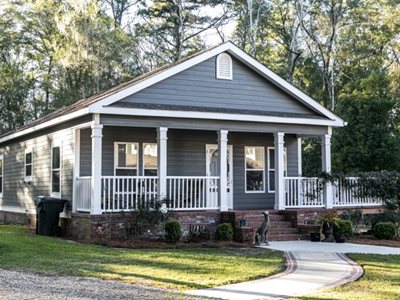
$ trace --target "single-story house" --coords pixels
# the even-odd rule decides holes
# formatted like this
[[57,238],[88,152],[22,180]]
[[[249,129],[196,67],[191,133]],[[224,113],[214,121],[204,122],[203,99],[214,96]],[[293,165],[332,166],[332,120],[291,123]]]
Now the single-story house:
[[139,199],[168,198],[172,210],[188,212],[197,218],[215,212],[261,210],[269,209],[279,211],[305,207],[332,208],[337,203],[331,183],[319,187],[318,178],[303,178],[302,173],[301,137],[320,136],[322,143],[322,171],[331,172],[331,136],[333,128],[346,125],[342,119],[267,68],[229,41],[178,62],[159,68],[109,90],[58,110],[23,127],[0,136],[0,215],[3,219],[12,214],[35,214],[35,198],[40,195],[62,198],[70,201],[70,208],[63,213],[63,217],[79,220],[87,218],[101,222],[101,216],[108,213],[134,210]]

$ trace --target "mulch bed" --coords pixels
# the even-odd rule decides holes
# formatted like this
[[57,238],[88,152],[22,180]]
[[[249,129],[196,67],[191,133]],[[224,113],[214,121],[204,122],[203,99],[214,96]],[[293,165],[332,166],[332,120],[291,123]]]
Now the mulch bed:
[[[201,248],[228,248],[254,248],[252,244],[240,243],[236,242],[218,241],[192,242],[182,242],[175,244],[166,243],[165,241],[161,241],[143,240],[138,239],[118,240],[114,240],[102,239],[100,240],[73,240],[81,243],[101,245],[107,247],[119,248],[140,249],[178,249]],[[71,240],[70,237],[66,239]]]
[[356,236],[347,240],[348,242],[358,244],[362,244],[373,245],[382,246],[395,247],[400,248],[400,241],[399,237],[394,240],[380,240],[376,239],[373,235],[365,234],[361,234],[363,235]]

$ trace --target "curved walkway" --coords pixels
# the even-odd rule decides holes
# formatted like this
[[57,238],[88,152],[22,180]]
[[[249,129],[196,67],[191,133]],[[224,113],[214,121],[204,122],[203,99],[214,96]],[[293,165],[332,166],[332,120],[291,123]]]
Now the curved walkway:
[[270,242],[270,246],[263,246],[262,248],[285,251],[287,263],[287,268],[285,272],[267,278],[209,289],[190,291],[190,294],[226,299],[282,299],[295,296],[311,294],[323,289],[342,285],[355,280],[362,276],[363,272],[362,267],[357,264],[342,253],[359,253],[378,254],[385,255],[389,254],[400,255],[400,248],[344,243],[343,244],[302,241],[286,241],[284,242]]

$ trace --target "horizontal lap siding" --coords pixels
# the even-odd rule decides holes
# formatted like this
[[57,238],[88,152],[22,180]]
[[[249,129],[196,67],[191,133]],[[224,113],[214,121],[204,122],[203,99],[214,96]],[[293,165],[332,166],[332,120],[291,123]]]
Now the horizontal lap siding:
[[[62,168],[61,195],[63,199],[72,200],[74,144],[73,130],[69,129],[64,130],[39,136],[29,140],[10,143],[0,150],[4,155],[4,187],[3,198],[1,202],[2,205],[15,206],[30,209],[35,207],[34,200],[38,195],[51,196],[51,145],[53,140],[62,140]],[[24,182],[24,168],[25,150],[29,148],[33,148],[33,171],[32,182]]]
[[[206,176],[206,144],[217,144],[217,131],[184,130],[178,130],[170,129],[168,132],[168,147],[167,158],[168,176]],[[266,191],[262,193],[245,193],[244,146],[261,146],[265,147],[265,173],[267,181],[267,147],[273,147],[274,138],[272,133],[251,133],[229,132],[228,137],[228,144],[233,145],[233,159],[234,209],[256,209],[273,208],[274,204],[274,193],[268,193],[266,188]],[[139,165],[141,170],[142,143],[156,143],[156,128],[148,128],[108,127],[106,126],[103,131],[103,175],[113,175],[114,169],[114,142],[118,141],[123,142],[140,142],[140,160]],[[294,135],[285,135],[285,146],[288,152],[288,176],[297,176],[298,172],[298,166],[297,137]],[[83,147],[83,142],[81,139],[81,159],[84,157],[90,157],[90,147]],[[81,138],[85,136],[90,139],[90,134],[81,134]]]
[[310,115],[317,115],[315,113],[295,99],[282,91],[242,63],[233,58],[233,80],[221,80],[215,78],[215,58],[211,58],[143,90],[120,101],[121,103],[128,102],[146,104],[175,105],[192,106],[214,108],[257,110],[265,112],[269,112],[296,113]]
[[[257,209],[274,208],[274,193],[268,193],[267,188],[268,179],[267,160],[268,155],[267,148],[270,147],[274,147],[274,138],[272,133],[267,133],[263,134],[259,133],[230,133],[228,137],[228,144],[233,144],[233,167],[234,195],[233,201],[234,209]],[[260,193],[245,193],[245,168],[244,147],[246,146],[261,146],[265,148],[265,191]],[[297,138],[293,135],[285,135],[285,147],[287,147],[288,155],[288,174],[291,175],[297,174]]]

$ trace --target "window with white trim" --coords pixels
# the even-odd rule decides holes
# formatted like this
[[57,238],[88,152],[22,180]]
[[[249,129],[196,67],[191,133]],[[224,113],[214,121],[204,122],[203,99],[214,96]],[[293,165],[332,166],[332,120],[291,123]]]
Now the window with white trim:
[[4,159],[3,155],[0,155],[0,197],[2,197],[3,193],[3,180],[4,164]]
[[216,78],[219,79],[231,80],[233,79],[232,60],[230,55],[226,53],[222,53],[217,56],[216,61]]
[[52,196],[57,197],[59,197],[61,193],[61,145],[57,144],[53,144],[52,146],[51,155],[51,168],[52,192]]
[[143,146],[143,175],[146,176],[157,176],[157,144],[155,143],[144,143]]
[[245,189],[246,193],[251,193],[264,192],[265,164],[264,151],[264,147],[254,146],[245,146]]
[[138,143],[115,142],[114,163],[114,172],[116,176],[138,176],[138,167],[139,147]]
[[25,162],[24,171],[25,177],[24,181],[27,182],[31,182],[33,177],[33,150],[31,149],[29,149],[25,151]]
[[[270,193],[275,192],[275,151],[274,147],[268,147],[268,192]],[[284,151],[284,175],[286,178],[287,174],[287,149],[285,146]]]

